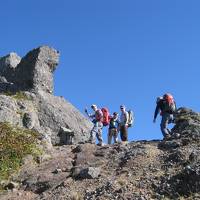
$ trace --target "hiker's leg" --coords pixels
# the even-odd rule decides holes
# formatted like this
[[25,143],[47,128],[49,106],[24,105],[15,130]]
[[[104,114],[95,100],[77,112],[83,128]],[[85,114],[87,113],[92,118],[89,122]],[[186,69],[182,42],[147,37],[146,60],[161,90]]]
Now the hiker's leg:
[[100,122],[98,122],[98,126],[96,127],[98,127],[98,131],[96,132],[96,136],[98,140],[100,145],[102,145],[103,142],[102,133],[103,124]]
[[125,141],[128,141],[128,130],[127,126],[124,126],[124,137]]
[[96,132],[96,136],[98,140],[100,145],[102,145],[103,141],[102,134],[102,129],[99,129],[97,133]]
[[95,143],[95,137],[96,133],[95,129],[92,129],[90,133],[90,137],[89,142],[94,143]]
[[163,136],[165,137],[170,134],[167,128],[168,123],[169,119],[169,114],[166,113],[162,115],[161,125],[160,123],[160,125]]
[[121,125],[120,128],[120,137],[122,142],[124,140],[123,135],[123,129]]
[[168,127],[167,129],[169,135],[170,134],[171,136],[171,131]]
[[98,122],[96,122],[93,127],[90,133],[90,137],[89,142],[94,143],[95,143],[95,136],[98,130],[97,123]]
[[[168,124],[173,123],[174,123],[174,118],[173,114],[170,114],[168,118]],[[170,129],[168,127],[168,132],[171,136],[172,134],[172,133]]]
[[112,129],[109,129],[108,132],[108,144],[111,144],[112,136]]
[[120,127],[120,132],[122,142],[123,141],[127,141],[127,134],[125,125],[124,125]]
[[174,118],[173,114],[170,114],[169,118],[169,122],[167,123],[171,124],[169,123],[174,123]]
[[113,131],[114,143],[118,143],[118,133],[117,129],[113,129]]

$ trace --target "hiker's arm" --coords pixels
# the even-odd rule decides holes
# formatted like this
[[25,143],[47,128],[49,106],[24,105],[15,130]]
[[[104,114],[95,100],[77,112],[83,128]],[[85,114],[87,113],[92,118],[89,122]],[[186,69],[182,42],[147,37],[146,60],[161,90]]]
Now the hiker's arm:
[[95,116],[95,114],[89,114],[86,108],[85,111],[85,112],[89,118],[94,118]]
[[175,113],[177,111],[177,107],[176,102],[174,102],[175,104]]
[[87,115],[91,118],[95,118],[95,114],[89,114]]
[[157,104],[154,114],[154,122],[155,122],[158,114],[160,110],[160,108],[158,104]]
[[86,107],[85,110],[84,110],[88,117],[89,117],[88,111]]
[[125,114],[126,122],[125,120],[125,125],[129,126],[128,125],[128,115],[129,115],[127,111]]
[[121,121],[117,120],[117,130],[119,133],[120,129],[120,122]]

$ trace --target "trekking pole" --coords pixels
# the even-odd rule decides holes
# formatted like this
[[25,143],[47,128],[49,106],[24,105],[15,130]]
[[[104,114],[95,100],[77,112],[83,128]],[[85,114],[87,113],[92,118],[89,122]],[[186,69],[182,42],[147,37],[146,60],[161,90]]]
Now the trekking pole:
[[86,113],[88,117],[90,117],[86,106],[85,110],[85,114]]

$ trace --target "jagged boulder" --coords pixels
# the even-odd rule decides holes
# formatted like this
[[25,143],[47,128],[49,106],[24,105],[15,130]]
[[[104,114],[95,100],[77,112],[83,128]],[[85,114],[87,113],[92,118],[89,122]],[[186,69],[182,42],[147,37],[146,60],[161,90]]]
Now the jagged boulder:
[[100,168],[90,167],[86,168],[83,169],[79,171],[81,172],[75,177],[78,179],[94,179],[99,177],[100,173]]
[[14,71],[18,64],[20,63],[21,59],[17,54],[12,52],[13,53],[11,53],[6,56],[0,58],[0,76],[4,76],[9,81],[11,81],[13,77],[12,76],[14,75]]
[[59,58],[59,52],[56,50],[47,46],[42,46],[31,51],[24,57],[22,59],[18,66],[17,66],[15,74],[15,81],[14,81],[18,86],[20,90],[30,90],[35,91],[42,90],[49,93],[53,94],[53,73],[56,68],[58,64]]
[[15,79],[15,70],[18,64],[20,63],[21,59],[16,53],[11,53],[6,56],[0,58],[0,84],[1,82],[0,92],[15,91],[16,89],[16,84],[15,86],[13,82]]
[[[38,115],[40,123],[40,125],[44,133],[46,131],[46,127],[51,129],[52,133],[52,141],[55,145],[60,143],[60,135],[61,127],[64,127],[71,130],[74,134],[73,142],[75,143],[84,142],[88,140],[89,138],[89,133],[91,129],[92,125],[72,104],[68,102],[62,97],[56,97],[51,95],[51,94],[40,91],[38,94],[36,101],[37,101]],[[67,141],[63,143],[68,143],[68,141]]]
[[61,127],[69,129],[73,132],[73,137],[72,139],[73,143],[86,142],[89,138],[89,133],[92,127],[91,122],[84,117],[73,105],[61,97],[55,97],[53,94],[54,83],[53,82],[53,73],[59,61],[59,52],[56,50],[47,46],[42,46],[31,51],[21,59],[17,54],[12,53],[0,59],[0,92],[3,93],[0,97],[0,122],[9,122],[12,124],[22,127],[35,130],[41,133],[41,139],[47,138],[51,138],[51,144],[69,144],[69,141],[60,142],[60,134]]
[[173,129],[172,128],[172,133],[175,134],[179,133],[181,136],[182,137],[194,139],[200,138],[200,114],[191,110],[192,109],[183,108],[179,108],[176,113],[175,116],[175,125]]

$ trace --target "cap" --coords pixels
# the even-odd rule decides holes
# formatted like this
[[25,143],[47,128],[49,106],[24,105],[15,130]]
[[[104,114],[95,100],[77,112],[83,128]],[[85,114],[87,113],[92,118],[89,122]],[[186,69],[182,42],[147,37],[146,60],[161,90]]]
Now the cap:
[[92,103],[91,108],[97,108],[97,107],[94,103],[93,105]]
[[124,109],[126,107],[124,105],[120,105],[120,109]]
[[114,112],[113,115],[118,115],[118,113],[116,112]]

